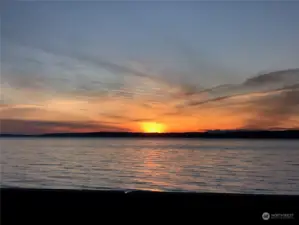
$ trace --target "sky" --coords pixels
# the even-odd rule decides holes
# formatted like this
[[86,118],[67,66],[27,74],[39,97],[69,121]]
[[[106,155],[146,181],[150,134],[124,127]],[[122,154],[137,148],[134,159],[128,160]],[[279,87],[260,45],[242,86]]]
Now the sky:
[[1,101],[0,116],[2,133],[27,133],[114,131],[150,131],[149,126],[162,127],[160,131],[173,132],[198,131],[220,129],[262,129],[299,128],[299,1],[161,1],[17,1],[1,1]]

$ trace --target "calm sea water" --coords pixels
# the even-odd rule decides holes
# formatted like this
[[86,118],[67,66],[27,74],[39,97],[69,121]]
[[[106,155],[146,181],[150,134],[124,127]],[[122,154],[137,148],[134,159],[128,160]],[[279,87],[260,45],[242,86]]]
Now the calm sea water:
[[99,189],[133,189],[171,191],[182,191],[252,193],[299,194],[299,140],[213,140],[167,139],[62,139],[55,138],[51,139],[19,139],[1,139],[1,186],[9,186],[43,188]]

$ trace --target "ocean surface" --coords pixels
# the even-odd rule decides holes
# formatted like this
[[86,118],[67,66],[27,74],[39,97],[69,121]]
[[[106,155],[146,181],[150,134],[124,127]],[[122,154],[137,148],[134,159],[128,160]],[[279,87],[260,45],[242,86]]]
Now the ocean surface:
[[100,138],[96,139],[86,138],[77,139],[47,138],[43,139],[33,138],[0,138],[1,148],[1,187],[61,188],[80,189],[136,189],[160,191],[185,191],[208,192],[290,194],[299,194],[299,140],[254,140],[180,139],[129,139]]

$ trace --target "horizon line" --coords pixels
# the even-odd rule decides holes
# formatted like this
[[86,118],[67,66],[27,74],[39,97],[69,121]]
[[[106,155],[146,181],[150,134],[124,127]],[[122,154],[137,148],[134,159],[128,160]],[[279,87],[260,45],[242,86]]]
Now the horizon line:
[[79,135],[98,134],[129,134],[135,135],[134,134],[147,136],[148,135],[156,135],[160,136],[172,134],[176,135],[185,134],[219,134],[232,133],[253,132],[291,132],[289,131],[295,132],[299,132],[299,128],[292,128],[290,129],[241,129],[219,130],[215,130],[197,131],[175,132],[145,132],[141,132],[119,131],[105,131],[83,132],[66,132],[40,133],[36,134],[14,133],[1,133],[0,131],[0,136],[38,136],[59,135]]

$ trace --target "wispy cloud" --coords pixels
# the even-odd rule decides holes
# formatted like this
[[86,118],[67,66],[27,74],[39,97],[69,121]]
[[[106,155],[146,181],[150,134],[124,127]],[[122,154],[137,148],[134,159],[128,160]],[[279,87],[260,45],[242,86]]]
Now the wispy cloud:
[[76,122],[72,122],[50,121],[26,120],[15,119],[15,120],[6,119],[2,119],[0,125],[0,129],[1,133],[7,133],[14,134],[12,133],[27,134],[49,133],[54,132],[86,132],[109,131],[128,131],[128,129],[110,125],[105,123],[101,124],[100,123],[80,122],[82,123]]
[[[291,70],[286,73],[285,71],[277,72],[274,74],[265,75],[271,77],[270,79],[263,78],[263,85],[250,83],[250,89],[247,81],[238,85],[223,85],[203,90],[197,93],[204,93],[207,95],[201,95],[200,99],[185,97],[185,100],[170,111],[163,115],[176,117],[184,115],[196,116],[200,118],[212,109],[218,116],[215,120],[221,121],[229,114],[233,115],[236,118],[241,116],[243,125],[240,127],[249,128],[254,128],[265,129],[273,127],[281,127],[285,126],[290,127],[298,127],[299,113],[299,83],[294,83],[294,77],[298,79],[298,70]],[[282,76],[281,73],[284,74],[282,79],[273,78],[272,75]],[[276,81],[280,81],[280,85],[272,86]],[[260,79],[261,75],[257,76],[257,80]],[[249,78],[254,80],[256,78]]]
[[[31,131],[57,129],[71,130],[124,129],[137,129],[135,124],[146,121],[161,121],[176,129],[178,123],[184,124],[186,130],[192,129],[194,130],[227,127],[243,127],[250,128],[258,125],[263,128],[287,126],[294,127],[291,123],[298,120],[298,101],[299,69],[263,74],[253,77],[239,83],[227,84],[206,87],[189,79],[182,74],[182,79],[174,79],[169,75],[150,73],[135,68],[129,65],[124,65],[80,52],[67,52],[37,48],[36,53],[30,58],[24,59],[41,68],[32,74],[22,70],[15,74],[8,73],[10,68],[5,69],[4,83],[8,82],[9,86],[4,86],[5,101],[3,102],[5,109],[1,111],[0,116],[7,124],[18,124],[15,128],[22,129],[20,124],[26,124],[32,127]],[[13,104],[17,106],[31,104],[36,108],[8,107]],[[44,74],[38,74],[43,70],[48,71]],[[15,99],[22,101],[17,103],[13,101]],[[29,77],[33,82],[27,81]],[[34,47],[29,47],[30,51]],[[190,57],[195,57],[190,53]],[[84,120],[86,125],[84,129]]]
[[245,122],[244,128],[248,128],[269,129],[275,127],[284,127],[287,123],[289,127],[290,126],[298,126],[299,119],[298,114],[299,116],[299,88],[296,88],[281,92],[276,95],[272,95],[259,99],[249,105],[252,113],[252,117]]

